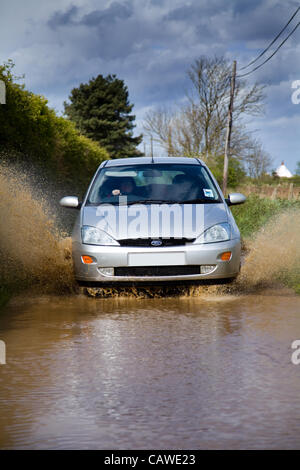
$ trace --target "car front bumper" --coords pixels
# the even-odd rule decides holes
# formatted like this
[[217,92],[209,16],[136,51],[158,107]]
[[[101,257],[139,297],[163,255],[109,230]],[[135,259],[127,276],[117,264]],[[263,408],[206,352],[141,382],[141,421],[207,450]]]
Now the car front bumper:
[[[136,247],[104,246],[88,245],[73,241],[73,257],[76,280],[87,285],[91,285],[109,283],[119,283],[130,282],[135,283],[148,282],[189,281],[194,281],[210,279],[224,279],[234,277],[238,275],[240,268],[241,245],[239,239],[230,240],[230,241],[200,245],[190,244],[182,246],[168,247]],[[215,266],[208,274],[150,275],[105,275],[100,272],[101,268],[138,267],[140,272],[143,267],[156,266],[196,266]],[[84,264],[81,258],[84,254],[90,256],[95,260],[93,264]],[[231,251],[232,255],[230,261],[222,261],[220,258],[223,252]]]

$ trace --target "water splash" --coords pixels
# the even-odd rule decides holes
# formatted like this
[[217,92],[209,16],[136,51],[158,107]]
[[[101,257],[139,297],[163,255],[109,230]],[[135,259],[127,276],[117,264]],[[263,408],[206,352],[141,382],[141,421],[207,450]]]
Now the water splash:
[[0,168],[0,254],[1,258],[0,271],[0,276],[2,283],[17,287],[21,282],[24,287],[37,288],[41,292],[51,292],[55,293],[70,292],[74,289],[74,282],[69,238],[59,231],[57,222],[51,214],[45,197],[37,197],[36,192],[25,175],[2,164]]
[[253,240],[249,242],[248,247],[249,252],[245,259],[245,263],[238,284],[245,287],[257,287],[265,285],[271,286],[281,281],[287,281],[291,278],[299,271],[300,263],[300,209],[290,209],[275,216],[257,233]]

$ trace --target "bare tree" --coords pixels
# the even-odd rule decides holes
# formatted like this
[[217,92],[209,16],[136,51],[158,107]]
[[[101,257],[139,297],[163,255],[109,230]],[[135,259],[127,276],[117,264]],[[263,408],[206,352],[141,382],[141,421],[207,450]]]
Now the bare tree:
[[[223,153],[225,136],[226,121],[229,99],[229,79],[231,71],[229,62],[223,57],[202,57],[193,64],[188,72],[191,88],[187,94],[185,104],[171,109],[162,108],[146,113],[144,128],[158,142],[164,147],[168,154],[179,155],[199,155],[206,160]],[[235,92],[235,101],[233,118],[234,123],[231,146],[231,154],[235,156],[242,156],[241,152],[248,142],[242,118],[247,115],[260,115],[263,111],[264,87],[256,84],[249,88],[245,80],[237,80]]]
[[255,178],[259,178],[270,170],[273,160],[271,156],[263,149],[262,144],[256,140],[252,142],[252,146],[250,147],[246,156],[244,159],[245,166],[248,173],[250,177]]
[[175,117],[173,112],[165,108],[159,108],[154,111],[149,111],[146,115],[146,119],[144,123],[144,127],[145,133],[153,137],[153,140],[161,144],[165,149],[169,155],[174,154],[174,150],[172,144],[173,140],[174,140],[172,135],[174,131],[174,119]]

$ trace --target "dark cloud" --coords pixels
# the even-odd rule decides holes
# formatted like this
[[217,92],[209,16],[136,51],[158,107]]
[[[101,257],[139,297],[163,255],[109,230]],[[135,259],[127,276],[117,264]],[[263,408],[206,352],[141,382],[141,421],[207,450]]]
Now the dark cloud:
[[287,2],[279,2],[275,1],[273,6],[270,9],[270,3],[259,1],[252,2],[250,4],[247,2],[243,3],[243,7],[239,2],[235,3],[235,7],[233,11],[231,34],[233,38],[240,40],[272,40],[287,22],[296,9],[293,1]]
[[84,16],[79,23],[88,26],[96,26],[100,24],[114,23],[118,19],[125,20],[129,18],[133,13],[133,7],[129,2],[125,4],[121,4],[117,2],[113,2],[109,7],[103,10],[96,10]]
[[161,6],[165,4],[165,0],[150,0],[150,3],[155,6]]
[[[221,16],[226,12],[230,15],[233,8],[232,2],[228,1],[226,2],[223,0],[206,0],[198,1],[194,0],[194,1],[172,8],[164,17],[168,20],[175,21],[179,21],[183,22],[188,21],[196,24],[200,21],[202,22],[209,19],[210,16],[216,17]],[[245,3],[245,0],[242,1]]]
[[195,20],[195,17],[198,17],[201,7],[200,5],[195,5],[189,4],[191,5],[186,5],[176,8],[170,12],[166,15],[164,16],[165,20],[184,21],[188,21],[191,19]]
[[78,11],[78,7],[77,7],[73,5],[68,8],[65,12],[56,11],[51,17],[47,23],[50,28],[55,29],[60,26],[63,26],[68,25],[73,23],[74,25],[74,18],[76,15]]
[[238,0],[231,0],[231,5],[233,9],[234,14],[240,14],[245,15],[250,13],[254,11],[257,7],[261,6],[263,2],[260,0],[242,0],[244,1]]
[[57,11],[54,13],[48,22],[48,26],[55,30],[58,27],[71,25],[76,26],[82,25],[90,27],[101,25],[105,25],[113,23],[117,20],[126,20],[133,14],[133,7],[129,2],[125,3],[114,2],[108,7],[101,10],[94,10],[79,19],[75,17],[79,11],[78,7],[74,6],[69,7],[65,12]]

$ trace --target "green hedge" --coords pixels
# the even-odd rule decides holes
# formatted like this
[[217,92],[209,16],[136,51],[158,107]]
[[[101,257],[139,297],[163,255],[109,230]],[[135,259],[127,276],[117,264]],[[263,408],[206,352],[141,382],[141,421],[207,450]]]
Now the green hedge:
[[63,184],[73,184],[78,190],[86,186],[97,167],[102,161],[109,158],[107,151],[91,140],[81,135],[70,121],[62,117],[57,116],[54,110],[48,107],[48,100],[40,95],[35,94],[25,89],[24,85],[16,84],[16,77],[12,74],[13,64],[11,61],[0,67],[0,79],[6,83],[6,104],[0,106],[0,142],[1,158],[26,162],[31,166],[39,166],[56,181]]

